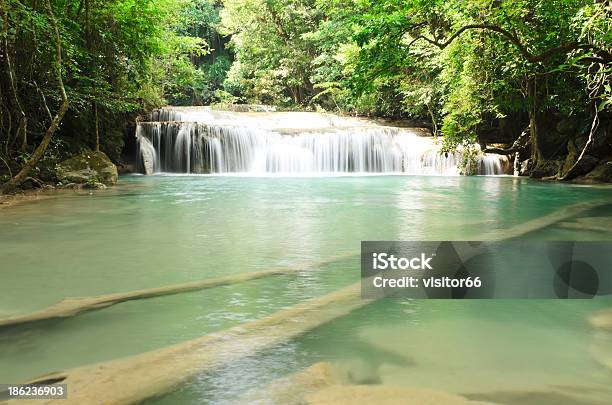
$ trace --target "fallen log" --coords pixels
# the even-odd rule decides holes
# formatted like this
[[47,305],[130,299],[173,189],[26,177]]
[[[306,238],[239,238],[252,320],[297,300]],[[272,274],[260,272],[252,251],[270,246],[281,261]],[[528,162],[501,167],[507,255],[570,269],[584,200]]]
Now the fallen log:
[[584,213],[592,209],[606,205],[612,205],[610,201],[603,201],[598,201],[579,203],[566,207],[560,209],[542,217],[520,224],[508,229],[502,229],[483,234],[480,238],[484,241],[495,240],[502,240],[513,239],[527,234],[536,231],[540,230]]
[[274,276],[291,274],[308,269],[318,267],[351,257],[357,257],[357,254],[346,254],[332,259],[294,268],[283,268],[260,271],[201,280],[166,286],[90,297],[82,297],[68,298],[42,310],[27,314],[0,319],[0,329],[28,323],[73,317],[83,313],[112,306],[123,302],[163,296],[195,291],[220,286],[235,284],[247,281]]
[[63,372],[52,373],[28,382],[32,384],[56,383],[67,384],[68,399],[46,400],[27,400],[21,399],[4,402],[8,404],[58,404],[65,405],[90,403],[95,398],[107,405],[134,404],[166,394],[204,370],[209,370],[254,354],[262,350],[292,339],[332,320],[347,314],[371,302],[360,297],[360,282],[278,312],[265,318],[239,325],[223,331],[207,335],[168,347],[129,357],[71,369]]

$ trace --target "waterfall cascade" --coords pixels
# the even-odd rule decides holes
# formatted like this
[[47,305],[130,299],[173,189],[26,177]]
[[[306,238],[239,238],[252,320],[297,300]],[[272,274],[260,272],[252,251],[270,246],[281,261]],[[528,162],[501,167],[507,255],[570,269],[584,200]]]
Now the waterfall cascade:
[[[262,112],[254,113],[242,112],[214,111],[207,107],[170,107],[154,111],[147,122],[139,122],[136,131],[139,153],[138,159],[140,170],[146,174],[161,172],[188,173],[244,173],[255,174],[278,173],[335,173],[358,172],[453,175],[458,174],[458,167],[461,157],[460,153],[441,154],[435,139],[420,134],[418,129],[411,129],[383,126],[361,119],[340,117],[335,115],[305,112]],[[482,156],[479,162],[479,173],[484,174],[501,174],[500,160],[493,156]]]

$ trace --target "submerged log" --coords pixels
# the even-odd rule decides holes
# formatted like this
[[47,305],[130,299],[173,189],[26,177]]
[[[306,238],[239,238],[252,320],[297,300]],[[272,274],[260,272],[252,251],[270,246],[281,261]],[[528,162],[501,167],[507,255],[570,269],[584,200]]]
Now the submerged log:
[[164,348],[129,357],[81,367],[46,375],[28,383],[37,384],[52,382],[68,385],[68,398],[59,400],[15,400],[14,404],[45,404],[80,405],[98,399],[109,405],[140,403],[145,400],[166,394],[202,371],[209,370],[254,354],[260,351],[299,336],[315,328],[364,306],[373,301],[360,298],[360,282],[281,311],[262,319],[235,326],[229,329]]
[[332,259],[294,268],[281,268],[201,280],[166,286],[90,297],[67,298],[45,309],[27,314],[0,319],[0,329],[34,322],[73,317],[83,313],[112,306],[123,302],[195,291],[214,287],[234,284],[257,279],[281,275],[286,275],[328,264],[351,257],[358,257],[355,253],[332,258]]
[[568,229],[573,229],[592,232],[596,232],[609,234],[612,230],[612,217],[590,217],[588,218],[578,218],[572,221],[563,222],[559,223],[559,226]]
[[532,232],[538,231],[584,213],[595,208],[607,205],[612,205],[610,201],[603,201],[598,201],[579,203],[566,207],[562,208],[542,217],[531,220],[523,224],[518,225],[508,229],[502,229],[487,233],[484,233],[481,237],[483,241],[494,240],[499,240],[512,239],[523,236]]

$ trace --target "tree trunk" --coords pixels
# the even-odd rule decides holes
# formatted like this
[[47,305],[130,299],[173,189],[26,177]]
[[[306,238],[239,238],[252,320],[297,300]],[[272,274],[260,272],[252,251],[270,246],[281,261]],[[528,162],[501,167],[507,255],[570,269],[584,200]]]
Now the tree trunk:
[[528,114],[529,118],[529,126],[531,146],[531,153],[532,167],[536,167],[538,163],[542,158],[540,137],[538,121],[537,102],[537,98],[536,77],[530,79],[528,83],[528,101],[532,103],[531,107]]
[[46,7],[56,43],[56,53],[54,63],[62,102],[58,111],[45,133],[41,142],[19,172],[3,185],[0,191],[4,193],[11,191],[21,184],[27,178],[29,173],[35,166],[42,157],[54,134],[68,109],[68,101],[63,83],[61,65],[62,67],[62,52],[60,35],[50,1],[46,0]]
[[558,177],[558,180],[571,180],[581,175],[585,174],[585,168],[581,166],[582,161],[589,152],[595,142],[596,135],[599,125],[599,112],[597,103],[594,103],[594,114],[590,130],[588,139],[580,154],[574,163],[567,171],[567,172]]
[[537,113],[530,110],[529,115],[530,138],[532,147],[531,150],[531,156],[532,162],[534,166],[541,160],[540,140],[539,128],[537,122]]

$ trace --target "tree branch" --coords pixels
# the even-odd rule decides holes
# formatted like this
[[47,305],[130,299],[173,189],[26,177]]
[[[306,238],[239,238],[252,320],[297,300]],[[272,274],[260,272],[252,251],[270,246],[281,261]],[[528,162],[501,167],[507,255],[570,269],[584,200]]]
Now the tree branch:
[[510,148],[506,149],[496,148],[486,148],[482,151],[485,153],[490,153],[502,155],[509,155],[513,154],[518,151],[518,148]]
[[516,47],[522,56],[529,61],[534,63],[543,61],[559,53],[569,52],[573,50],[583,49],[584,50],[593,50],[601,56],[597,60],[603,63],[612,62],[612,54],[607,51],[590,44],[581,44],[577,42],[573,42],[549,49],[539,54],[532,54],[520,40],[517,35],[497,25],[485,24],[469,24],[460,28],[444,41],[442,42],[436,39],[432,39],[422,35],[418,35],[409,43],[408,47],[422,39],[443,50],[462,34],[469,30],[485,30],[497,33],[501,35]]

